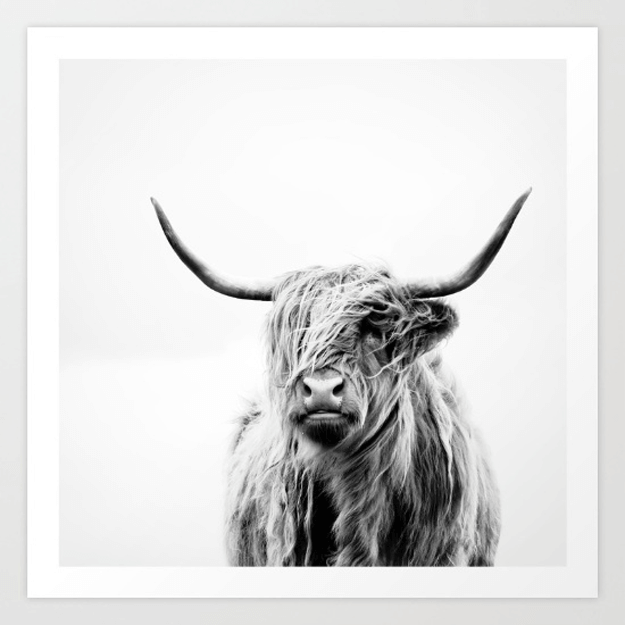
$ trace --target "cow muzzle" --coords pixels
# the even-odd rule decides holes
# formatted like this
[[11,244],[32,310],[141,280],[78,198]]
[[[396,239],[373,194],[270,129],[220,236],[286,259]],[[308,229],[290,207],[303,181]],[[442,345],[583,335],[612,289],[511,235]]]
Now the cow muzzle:
[[301,377],[295,388],[295,403],[297,407],[291,414],[290,418],[305,439],[327,449],[335,446],[357,427],[359,422],[359,413],[354,386],[349,379],[335,369],[326,368],[316,370]]
[[336,414],[341,412],[342,403],[345,390],[345,381],[342,375],[333,370],[327,369],[323,369],[301,378],[299,391],[307,413],[311,417]]

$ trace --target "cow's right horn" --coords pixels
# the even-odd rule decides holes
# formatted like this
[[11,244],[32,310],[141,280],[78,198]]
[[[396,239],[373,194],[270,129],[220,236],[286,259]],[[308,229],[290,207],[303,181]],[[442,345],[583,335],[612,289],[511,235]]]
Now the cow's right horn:
[[163,210],[155,199],[150,199],[156,211],[160,224],[167,239],[173,249],[186,266],[205,284],[212,289],[222,294],[241,299],[268,301],[272,299],[273,290],[275,285],[275,281],[260,281],[236,279],[216,272],[201,261],[188,249],[175,232]]

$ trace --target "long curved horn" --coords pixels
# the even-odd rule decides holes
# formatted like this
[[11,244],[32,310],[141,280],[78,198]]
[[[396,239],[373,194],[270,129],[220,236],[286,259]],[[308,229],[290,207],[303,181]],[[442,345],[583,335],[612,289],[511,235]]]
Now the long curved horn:
[[422,299],[447,296],[463,290],[475,283],[484,273],[497,255],[510,231],[516,218],[532,190],[530,187],[524,194],[520,196],[509,210],[490,239],[481,251],[469,264],[456,274],[444,279],[428,281],[415,281],[407,282],[405,286],[413,297]]
[[172,248],[183,262],[202,282],[212,289],[222,294],[241,299],[268,301],[272,299],[272,294],[275,282],[270,280],[266,282],[236,279],[216,272],[207,266],[192,253],[178,237],[163,210],[155,199],[150,198],[164,233]]

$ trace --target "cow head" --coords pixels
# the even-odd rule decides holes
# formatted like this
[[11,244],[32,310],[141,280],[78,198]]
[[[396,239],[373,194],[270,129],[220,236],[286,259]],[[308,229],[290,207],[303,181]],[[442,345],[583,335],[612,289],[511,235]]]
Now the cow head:
[[351,446],[379,428],[402,394],[410,391],[408,374],[417,358],[431,349],[455,328],[456,316],[452,308],[440,300],[417,299],[385,269],[358,265],[350,265],[334,269],[316,267],[286,275],[276,286],[273,293],[274,304],[267,321],[267,363],[270,396],[287,423],[304,443],[312,443],[325,449],[340,445]]

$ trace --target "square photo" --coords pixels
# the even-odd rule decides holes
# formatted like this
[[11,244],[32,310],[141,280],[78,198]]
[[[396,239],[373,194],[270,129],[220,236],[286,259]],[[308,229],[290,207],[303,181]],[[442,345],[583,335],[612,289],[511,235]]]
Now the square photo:
[[[49,340],[50,388],[31,403],[29,445],[31,586],[37,596],[438,596],[449,575],[451,597],[549,593],[531,585],[534,571],[553,580],[579,562],[571,547],[571,460],[576,458],[571,390],[574,368],[571,280],[578,281],[570,187],[585,178],[575,166],[570,60],[563,54],[420,53],[420,29],[399,29],[400,50],[367,29],[345,29],[342,37],[323,29],[189,29],[189,39],[214,46],[191,55],[181,28],[160,57],[153,48],[162,34],[143,29],[147,50],[130,55],[123,34],[109,42],[109,29],[94,29],[91,53],[62,52],[70,35],[62,29],[38,29],[30,37],[60,48],[53,72],[52,145],[56,151],[58,211],[39,219],[37,209],[30,210],[31,290],[42,284],[59,300],[47,330],[28,326],[32,350]],[[37,414],[47,401],[59,410],[39,428]],[[591,225],[578,236],[592,238],[592,205],[583,212]],[[75,29],[81,43],[91,38],[89,29]],[[593,414],[583,413],[582,427],[593,428]],[[593,386],[575,388],[592,402]],[[36,207],[44,187],[28,195]],[[30,163],[30,185],[37,181],[36,164]],[[38,388],[34,363],[29,390]],[[37,237],[51,246],[45,258]],[[476,46],[480,33],[464,33]]]

